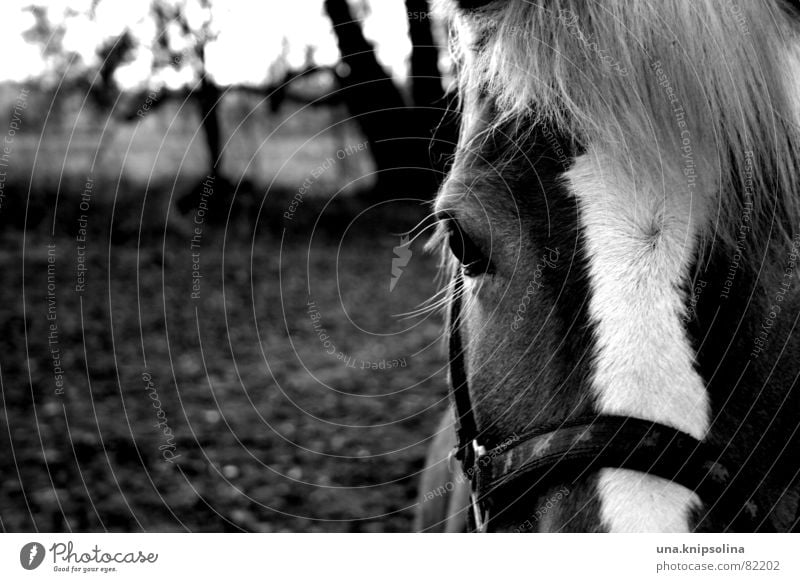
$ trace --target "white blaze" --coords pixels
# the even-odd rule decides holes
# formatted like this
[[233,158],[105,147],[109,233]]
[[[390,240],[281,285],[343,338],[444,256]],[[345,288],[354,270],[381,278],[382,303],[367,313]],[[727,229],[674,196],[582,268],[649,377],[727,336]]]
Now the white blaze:
[[[634,183],[631,178],[591,147],[566,174],[571,192],[577,198],[588,263],[590,293],[589,314],[596,331],[596,350],[593,363],[592,390],[599,413],[627,415],[667,424],[702,440],[709,427],[709,403],[703,380],[693,367],[694,354],[681,320],[686,310],[685,290],[696,249],[699,204],[688,195],[686,184],[676,183],[664,193],[649,185]],[[603,469],[598,476],[602,523],[612,532],[688,532],[690,510],[701,503],[696,494],[680,485],[648,474],[620,469]]]

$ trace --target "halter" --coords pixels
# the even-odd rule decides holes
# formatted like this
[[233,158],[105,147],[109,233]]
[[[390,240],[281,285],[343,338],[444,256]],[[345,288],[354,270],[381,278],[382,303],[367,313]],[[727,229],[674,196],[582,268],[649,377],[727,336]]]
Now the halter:
[[482,446],[470,396],[460,333],[462,309],[463,275],[458,267],[449,319],[450,397],[455,410],[457,443],[454,453],[470,482],[471,494],[470,531],[487,532],[491,513],[524,495],[539,491],[552,484],[573,482],[601,468],[624,468],[646,473],[667,479],[693,490],[703,499],[717,499],[724,493],[730,493],[730,482],[734,476],[719,462],[720,454],[710,446],[679,430],[659,423],[632,417],[598,414],[551,426],[537,428],[489,450]]

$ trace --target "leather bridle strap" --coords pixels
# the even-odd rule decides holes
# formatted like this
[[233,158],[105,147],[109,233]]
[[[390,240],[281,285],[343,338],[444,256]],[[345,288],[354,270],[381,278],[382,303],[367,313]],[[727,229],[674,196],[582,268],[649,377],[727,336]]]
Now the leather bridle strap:
[[456,267],[449,319],[449,346],[451,401],[456,413],[455,425],[457,438],[457,445],[456,456],[466,468],[474,463],[473,443],[478,435],[477,426],[470,397],[466,374],[465,359],[460,331],[462,311],[461,305],[464,288],[463,276],[460,267]]
[[618,468],[634,470],[670,480],[694,491],[703,499],[717,499],[729,485],[730,474],[719,461],[718,451],[681,431],[659,423],[625,416],[598,415],[592,418],[540,429],[487,452],[475,461],[474,473],[478,499],[487,502],[501,498],[515,498],[529,491],[540,490],[555,483],[571,483],[602,468]]
[[597,415],[550,427],[543,427],[519,436],[514,435],[503,445],[487,450],[481,445],[468,385],[464,351],[460,332],[464,289],[463,275],[457,266],[449,317],[450,396],[455,412],[457,441],[456,454],[471,485],[473,510],[470,514],[470,529],[485,531],[489,512],[512,503],[521,496],[543,490],[548,484],[572,482],[602,468],[625,468],[665,478],[689,488],[706,500],[716,499],[729,489],[731,475],[719,461],[720,455],[708,445],[681,431],[659,423],[626,416]]

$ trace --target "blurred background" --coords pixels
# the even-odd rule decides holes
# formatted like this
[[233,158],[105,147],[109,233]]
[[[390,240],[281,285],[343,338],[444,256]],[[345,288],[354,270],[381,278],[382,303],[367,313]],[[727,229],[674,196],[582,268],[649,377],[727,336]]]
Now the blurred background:
[[427,0],[297,0],[265,3],[225,0],[74,0],[45,2],[8,0],[3,4],[4,52],[0,73],[0,397],[0,531],[410,531],[425,452],[447,400],[441,313],[435,309],[438,258],[422,249],[431,231],[430,203],[451,155],[457,130],[445,23],[436,19]]

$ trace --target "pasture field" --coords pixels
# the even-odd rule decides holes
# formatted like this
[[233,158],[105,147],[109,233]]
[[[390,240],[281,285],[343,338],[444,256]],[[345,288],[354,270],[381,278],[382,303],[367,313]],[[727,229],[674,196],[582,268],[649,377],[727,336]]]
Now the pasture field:
[[[68,121],[40,140],[35,133],[18,135],[2,217],[0,309],[0,531],[402,531],[410,529],[418,478],[428,441],[447,400],[440,314],[401,318],[436,292],[436,258],[422,252],[423,239],[413,241],[403,264],[393,264],[403,234],[429,212],[425,205],[393,203],[352,193],[352,179],[370,174],[368,156],[350,156],[316,179],[287,220],[285,214],[309,172],[343,145],[361,143],[351,128],[318,133],[332,124],[327,113],[267,122],[259,133],[249,125],[233,134],[225,173],[238,188],[231,218],[209,211],[196,231],[197,208],[181,215],[174,203],[203,180],[204,152],[197,149],[196,124],[164,110],[163,116],[98,133],[97,127]],[[393,290],[389,290],[393,266],[401,268]],[[230,114],[225,127],[236,128]]]
[[[21,233],[6,233],[0,258],[4,281],[0,303],[3,413],[0,417],[0,449],[11,452],[0,457],[0,514],[4,530],[97,530],[400,531],[409,529],[417,482],[427,442],[446,397],[439,315],[411,320],[393,317],[426,299],[434,291],[435,258],[416,251],[392,294],[388,293],[394,237],[363,219],[345,233],[317,231],[313,241],[304,230],[279,233],[256,234],[252,248],[250,237],[205,231],[202,250],[200,299],[192,299],[193,264],[188,242],[173,234],[141,243],[109,244],[96,239],[86,244],[85,290],[76,293],[76,239],[69,235],[26,234],[23,261]],[[55,245],[55,320],[48,319],[48,245]],[[63,375],[63,387],[56,386],[55,348]],[[321,340],[315,309],[330,340]],[[314,308],[310,310],[307,287],[310,280]]]

